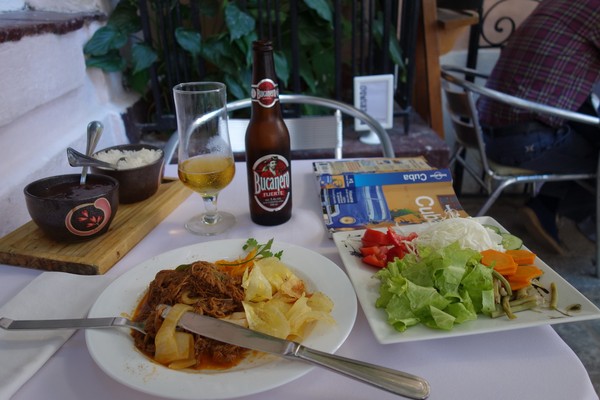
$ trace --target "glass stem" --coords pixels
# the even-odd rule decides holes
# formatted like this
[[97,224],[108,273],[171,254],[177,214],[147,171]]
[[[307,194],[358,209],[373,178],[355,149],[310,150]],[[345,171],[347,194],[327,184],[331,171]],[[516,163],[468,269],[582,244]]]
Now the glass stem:
[[209,224],[215,224],[219,221],[220,217],[217,210],[217,200],[218,194],[214,195],[208,195],[202,196],[203,201],[206,212],[203,216],[204,223]]

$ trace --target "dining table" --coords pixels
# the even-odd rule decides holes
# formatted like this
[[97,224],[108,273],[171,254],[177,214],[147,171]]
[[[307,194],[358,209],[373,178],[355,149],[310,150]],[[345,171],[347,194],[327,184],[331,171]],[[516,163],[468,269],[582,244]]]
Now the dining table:
[[[386,344],[378,343],[361,308],[375,306],[361,303],[349,335],[336,352],[338,355],[387,367],[422,377],[428,381],[431,389],[429,398],[434,400],[469,399],[523,399],[590,400],[599,398],[581,361],[550,325],[546,325],[478,334]],[[218,236],[198,236],[184,229],[185,220],[203,209],[201,197],[192,193],[109,270],[102,278],[113,281],[146,260],[180,247],[224,239],[256,238],[259,242],[274,238],[276,242],[288,243],[314,251],[332,261],[343,271],[345,267],[335,244],[325,228],[316,178],[312,168],[314,160],[293,160],[292,165],[292,218],[279,226],[260,226],[250,221],[245,163],[237,161],[235,179],[219,194],[218,207],[235,215],[236,223],[232,229]],[[8,398],[16,400],[49,399],[126,400],[148,400],[162,398],[132,388],[113,379],[97,365],[87,349],[85,331],[77,330]],[[241,398],[246,400],[367,399],[393,399],[399,396],[315,366],[302,376],[276,387]],[[20,266],[0,265],[0,308],[46,271]],[[165,176],[177,176],[175,164],[165,167]],[[5,351],[0,342],[0,358]],[[178,398],[176,389],[171,398]]]

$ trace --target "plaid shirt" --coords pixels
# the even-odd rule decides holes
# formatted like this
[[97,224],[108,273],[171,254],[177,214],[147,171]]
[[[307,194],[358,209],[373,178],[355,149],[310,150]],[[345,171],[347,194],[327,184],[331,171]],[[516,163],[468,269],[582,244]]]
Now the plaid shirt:
[[[594,83],[600,81],[600,0],[544,0],[512,35],[507,45],[503,50],[486,86],[519,97],[576,112],[590,94]],[[477,101],[482,126],[499,127],[530,120],[537,120],[555,127],[559,126],[564,122],[559,118],[539,115],[482,97]]]

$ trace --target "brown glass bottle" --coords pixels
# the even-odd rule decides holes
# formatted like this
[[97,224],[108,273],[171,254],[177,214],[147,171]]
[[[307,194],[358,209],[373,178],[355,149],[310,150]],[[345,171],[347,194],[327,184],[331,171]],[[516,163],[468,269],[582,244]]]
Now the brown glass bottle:
[[252,221],[261,225],[276,225],[284,223],[290,219],[292,210],[292,193],[290,147],[289,132],[283,120],[273,56],[273,47],[271,41],[254,41],[253,46],[253,68],[251,92],[252,106],[251,118],[245,136],[246,159],[250,213]]

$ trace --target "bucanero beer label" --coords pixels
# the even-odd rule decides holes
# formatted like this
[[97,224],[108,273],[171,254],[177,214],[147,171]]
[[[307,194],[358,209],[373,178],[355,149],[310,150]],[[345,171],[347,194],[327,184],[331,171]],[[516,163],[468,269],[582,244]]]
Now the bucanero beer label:
[[264,79],[256,84],[251,85],[251,97],[252,101],[257,103],[266,108],[270,108],[274,106],[277,102],[279,98],[278,85],[273,81],[269,79]]
[[260,158],[253,164],[254,188],[254,198],[262,209],[269,211],[279,211],[287,204],[291,195],[291,179],[290,174],[289,161],[279,155],[271,154]]

